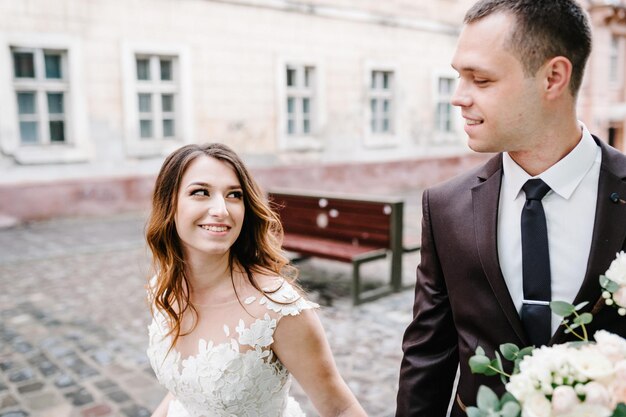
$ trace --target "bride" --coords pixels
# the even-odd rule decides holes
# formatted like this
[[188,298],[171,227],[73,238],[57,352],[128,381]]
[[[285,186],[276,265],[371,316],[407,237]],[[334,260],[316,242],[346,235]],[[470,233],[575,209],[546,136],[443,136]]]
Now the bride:
[[151,214],[147,225],[146,238],[152,253],[156,274],[148,287],[154,320],[149,327],[150,338],[148,356],[159,381],[169,391],[152,417],[245,417],[297,417],[305,415],[289,393],[291,374],[296,378],[321,416],[365,416],[365,413],[338,373],[319,320],[314,310],[318,305],[305,299],[298,287],[287,278],[295,273],[281,253],[282,228],[278,218],[270,209],[240,158],[228,146],[216,144],[183,146],[167,157],[156,180]]

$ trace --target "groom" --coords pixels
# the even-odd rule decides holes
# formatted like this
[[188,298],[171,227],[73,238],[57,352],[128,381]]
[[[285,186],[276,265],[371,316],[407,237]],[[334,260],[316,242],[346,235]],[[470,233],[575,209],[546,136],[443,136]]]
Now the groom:
[[472,375],[467,362],[479,345],[491,356],[501,343],[511,342],[521,346],[560,343],[570,339],[548,307],[549,301],[590,302],[585,311],[595,310],[589,334],[601,327],[626,337],[626,320],[600,301],[599,275],[605,272],[617,252],[626,248],[626,157],[589,133],[576,116],[576,99],[591,46],[591,32],[587,15],[574,0],[481,0],[468,11],[452,64],[460,78],[452,103],[461,108],[470,148],[478,152],[499,153],[480,168],[423,192],[422,250],[415,293],[414,319],[405,332],[396,417],[444,417],[451,397],[456,370],[460,367],[459,385],[453,397],[452,417],[462,416],[464,405],[474,405],[478,388],[482,383],[503,392],[499,378]]

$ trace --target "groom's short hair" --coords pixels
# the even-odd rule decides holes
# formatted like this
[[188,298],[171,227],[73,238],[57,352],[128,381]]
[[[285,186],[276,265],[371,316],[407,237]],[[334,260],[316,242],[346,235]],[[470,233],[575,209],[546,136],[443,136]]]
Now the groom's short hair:
[[584,9],[574,0],[480,0],[467,11],[463,22],[469,24],[497,12],[510,14],[515,20],[515,26],[511,29],[506,44],[521,62],[527,76],[534,76],[540,67],[550,59],[559,56],[565,56],[572,64],[572,74],[570,84],[570,90],[573,96],[576,96],[581,84],[586,63],[591,51],[591,29],[588,16]]

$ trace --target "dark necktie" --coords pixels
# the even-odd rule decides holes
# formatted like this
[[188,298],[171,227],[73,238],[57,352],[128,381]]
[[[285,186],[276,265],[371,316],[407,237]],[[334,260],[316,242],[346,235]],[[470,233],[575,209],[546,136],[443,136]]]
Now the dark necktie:
[[526,201],[522,211],[521,220],[522,261],[523,269],[523,301],[521,318],[526,332],[532,345],[539,346],[547,344],[551,336],[551,312],[549,305],[551,298],[551,279],[547,229],[545,214],[541,200],[551,188],[540,179],[530,179],[522,187],[526,195]]

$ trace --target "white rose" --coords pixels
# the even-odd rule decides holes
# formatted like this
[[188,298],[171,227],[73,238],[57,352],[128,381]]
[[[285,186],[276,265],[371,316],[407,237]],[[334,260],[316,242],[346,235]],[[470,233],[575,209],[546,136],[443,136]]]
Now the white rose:
[[557,386],[554,390],[552,398],[552,410],[555,416],[560,416],[571,411],[574,407],[580,403],[580,401],[574,389],[570,386]]
[[543,395],[539,393],[535,393],[528,397],[522,406],[522,417],[551,417],[551,404],[549,400]]
[[611,401],[611,396],[609,392],[605,386],[597,382],[592,381],[584,386],[585,398],[585,404],[601,406],[606,408],[610,407]]
[[560,370],[567,361],[568,351],[567,347],[563,345],[556,345],[551,347],[545,346],[533,350],[532,354],[525,357],[520,364],[520,373],[525,375],[537,382],[539,386],[547,385],[551,385],[553,381],[552,379],[553,375],[559,373]]
[[506,390],[512,394],[519,401],[524,402],[528,397],[537,392],[533,380],[524,374],[513,374],[506,386]]
[[626,340],[619,336],[604,330],[599,330],[594,335],[594,339],[596,340],[598,349],[613,362],[615,363],[620,361],[626,359]]
[[606,277],[610,279],[615,282],[621,286],[626,285],[626,252],[622,251],[618,253],[615,260],[613,260],[609,268],[605,273]]
[[611,377],[614,373],[613,364],[599,349],[596,345],[589,345],[576,350],[572,350],[571,363],[573,369],[578,372],[579,376],[585,377],[591,380],[603,380]]

